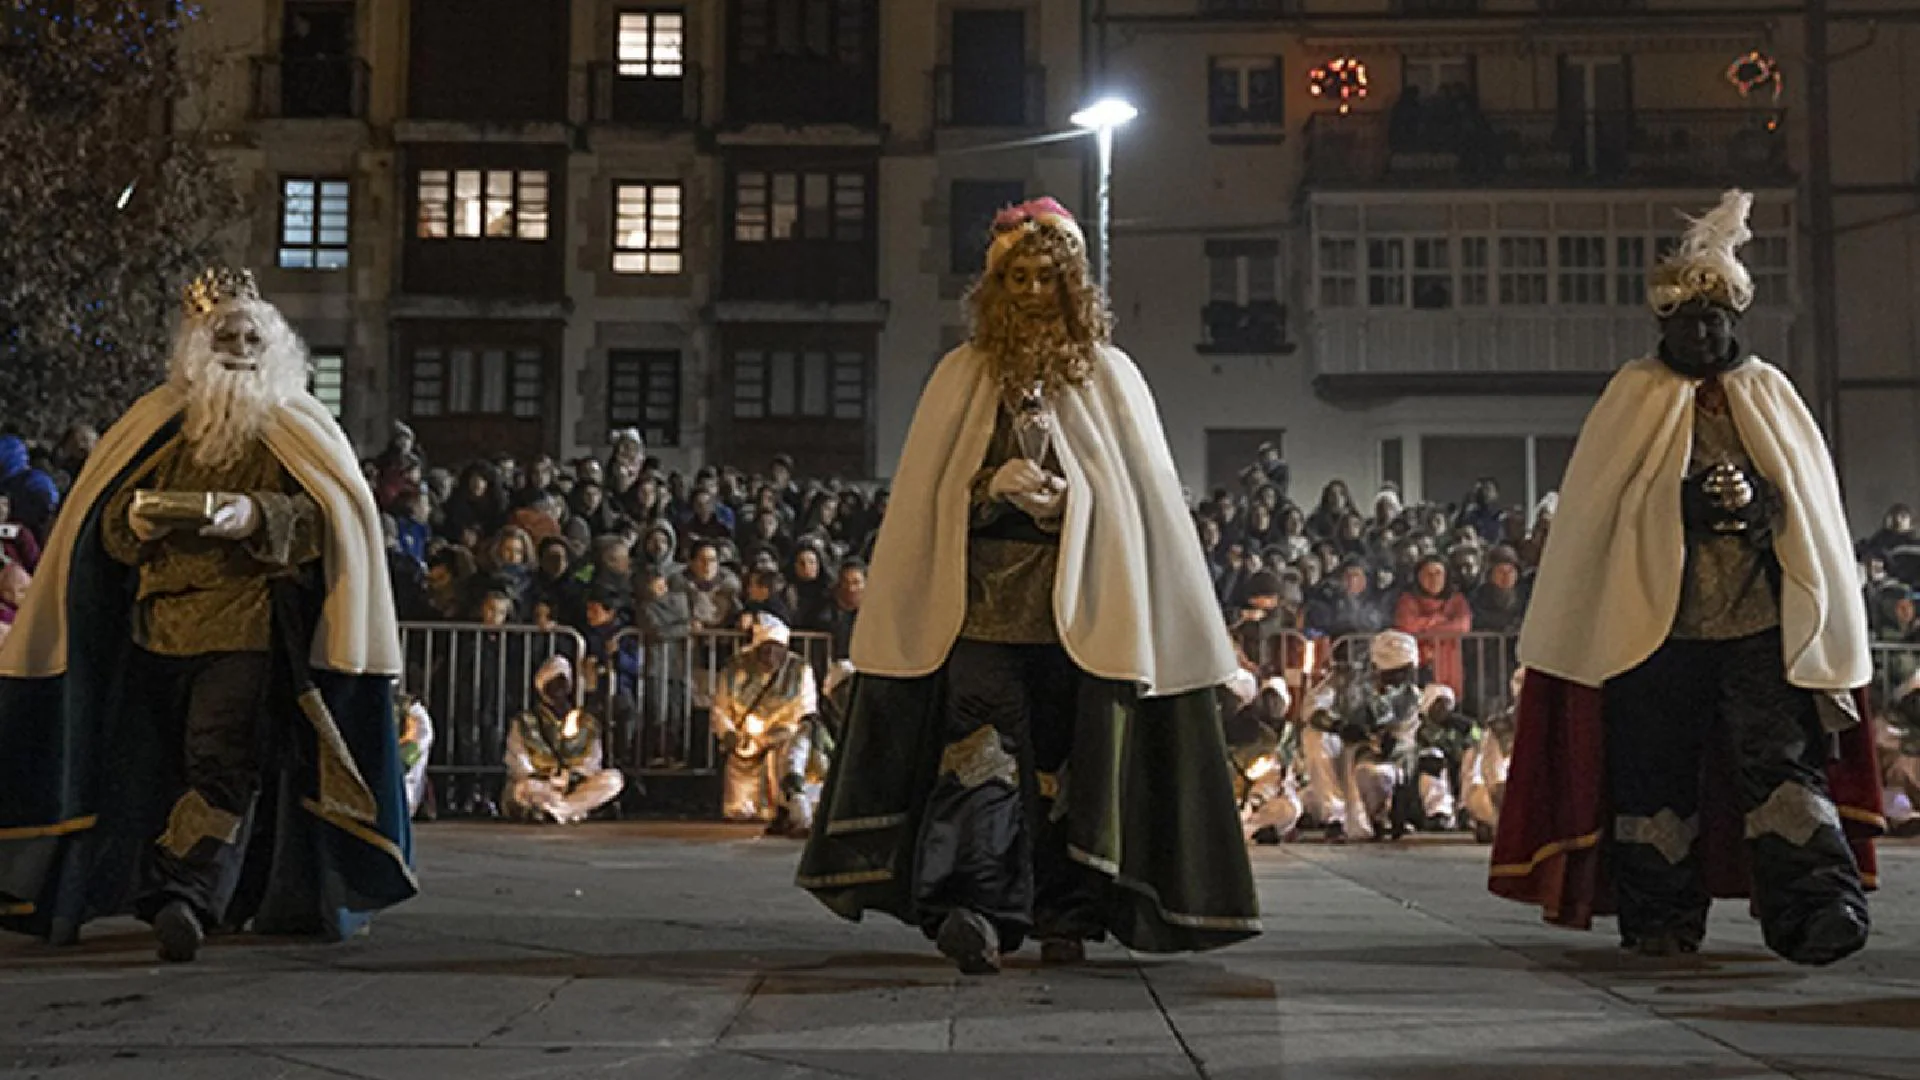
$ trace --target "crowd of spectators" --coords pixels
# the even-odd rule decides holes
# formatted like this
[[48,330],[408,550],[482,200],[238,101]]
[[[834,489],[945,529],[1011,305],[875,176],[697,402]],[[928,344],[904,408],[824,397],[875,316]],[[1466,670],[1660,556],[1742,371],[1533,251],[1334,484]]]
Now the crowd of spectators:
[[1453,688],[1464,705],[1472,691],[1504,684],[1504,673],[1470,679],[1458,636],[1476,632],[1506,636],[1517,634],[1557,501],[1550,493],[1531,509],[1502,501],[1497,481],[1483,477],[1457,504],[1405,504],[1395,486],[1385,485],[1363,509],[1342,480],[1329,481],[1309,508],[1292,502],[1288,466],[1270,444],[1242,475],[1241,490],[1216,489],[1194,511],[1219,599],[1244,659],[1253,667],[1269,665],[1275,638],[1288,632],[1337,639],[1396,629],[1418,636],[1432,678]]
[[[506,455],[452,465],[431,461],[405,424],[395,424],[388,444],[363,464],[387,526],[390,568],[402,621],[572,628],[586,641],[591,657],[630,627],[646,642],[681,640],[703,631],[740,631],[761,611],[829,638],[832,659],[845,658],[865,586],[865,565],[888,498],[884,487],[796,475],[790,458],[774,457],[759,473],[709,466],[687,475],[661,467],[632,430],[617,433],[608,454],[565,461]],[[1473,672],[1463,670],[1458,634],[1517,635],[1557,502],[1551,493],[1530,508],[1505,500],[1495,480],[1482,478],[1457,504],[1407,503],[1390,483],[1362,504],[1343,481],[1328,482],[1310,504],[1295,503],[1287,464],[1274,446],[1263,446],[1236,489],[1215,489],[1192,509],[1224,618],[1250,667],[1266,667],[1283,633],[1339,640],[1395,627],[1420,637],[1429,674],[1475,707]],[[0,439],[0,629],[10,622],[62,499],[98,437],[92,429],[76,425],[54,446],[35,447],[10,434]],[[1883,643],[1920,643],[1920,534],[1911,508],[1897,504],[1858,549],[1873,637]]]

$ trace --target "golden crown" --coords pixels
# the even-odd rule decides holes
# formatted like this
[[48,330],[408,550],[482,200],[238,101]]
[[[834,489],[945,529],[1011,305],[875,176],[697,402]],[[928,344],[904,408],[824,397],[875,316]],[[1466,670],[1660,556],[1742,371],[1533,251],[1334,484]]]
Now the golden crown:
[[189,317],[205,316],[223,304],[235,300],[260,300],[261,296],[251,270],[225,267],[209,267],[182,290],[182,308]]

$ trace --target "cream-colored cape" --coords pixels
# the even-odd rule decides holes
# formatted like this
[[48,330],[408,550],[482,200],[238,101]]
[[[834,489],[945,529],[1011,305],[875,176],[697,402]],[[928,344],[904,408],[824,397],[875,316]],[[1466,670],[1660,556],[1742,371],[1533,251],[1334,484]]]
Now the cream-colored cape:
[[[1679,485],[1689,470],[1696,381],[1677,374],[1656,359],[1639,359],[1617,372],[1586,422],[1566,474],[1519,644],[1521,664],[1592,688],[1640,664],[1668,638],[1678,608],[1686,557]],[[1786,674],[1792,684],[1809,690],[1842,691],[1864,686],[1870,679],[1869,635],[1839,488],[1822,435],[1790,382],[1778,369],[1755,357],[1721,379],[1737,430],[1757,471],[1779,488],[1786,508],[1775,526],[1774,549],[1782,569],[1780,604]]]
[[[327,593],[312,647],[311,662],[316,668],[348,674],[401,674],[403,665],[380,518],[352,448],[326,409],[308,394],[298,394],[277,411],[264,437],[275,455],[316,502],[326,523],[325,571]],[[185,407],[184,395],[170,383],[144,396],[101,438],[80,474],[58,518],[28,594],[0,651],[0,677],[39,678],[63,674],[67,668],[67,573],[82,524],[95,502],[111,496],[110,485],[143,446]]]
[[[1129,356],[1105,347],[1088,384],[1057,396],[1055,451],[1069,484],[1052,605],[1063,646],[1079,667],[1099,677],[1138,684],[1147,696],[1166,696],[1224,683],[1237,667],[1152,395]],[[991,442],[1000,398],[983,354],[964,345],[941,360],[920,399],[891,488],[891,501],[877,540],[866,598],[852,638],[852,662],[861,673],[902,678],[928,675],[942,666],[966,618],[970,486]]]

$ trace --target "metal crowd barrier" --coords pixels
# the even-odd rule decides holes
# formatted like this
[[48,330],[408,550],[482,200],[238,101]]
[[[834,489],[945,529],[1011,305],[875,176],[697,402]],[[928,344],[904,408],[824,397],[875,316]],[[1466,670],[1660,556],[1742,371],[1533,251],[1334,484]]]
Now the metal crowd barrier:
[[1901,699],[1900,689],[1920,668],[1920,644],[1885,643],[1872,645],[1873,680],[1869,693],[1870,701],[1876,712],[1885,712]]
[[[690,635],[650,640],[642,630],[630,628],[608,642],[608,655],[597,664],[601,678],[589,691],[592,711],[603,720],[608,763],[638,775],[713,775],[720,763],[708,716],[718,675],[750,638],[747,633],[732,631],[701,631]],[[832,657],[832,637],[826,633],[793,631],[790,647],[813,668],[816,679],[823,681]]]
[[[586,648],[580,634],[565,627],[546,630],[530,626],[491,626],[467,623],[402,623],[400,629],[406,671],[401,687],[421,702],[433,719],[435,736],[430,752],[428,772],[441,790],[451,778],[477,777],[490,779],[504,774],[503,758],[507,729],[513,717],[534,704],[533,675],[553,655],[565,656],[578,669]],[[583,680],[575,678],[575,705],[586,701]]]
[[[1515,636],[1483,632],[1460,634],[1414,635],[1420,644],[1422,664],[1427,682],[1445,682],[1455,690],[1459,710],[1476,717],[1487,717],[1508,706],[1511,675],[1516,668]],[[1283,675],[1295,690],[1296,707],[1304,701],[1303,689],[1320,681],[1337,665],[1344,665],[1360,676],[1371,672],[1370,648],[1374,635],[1351,635],[1335,638],[1289,629],[1271,638],[1266,663],[1268,675]]]

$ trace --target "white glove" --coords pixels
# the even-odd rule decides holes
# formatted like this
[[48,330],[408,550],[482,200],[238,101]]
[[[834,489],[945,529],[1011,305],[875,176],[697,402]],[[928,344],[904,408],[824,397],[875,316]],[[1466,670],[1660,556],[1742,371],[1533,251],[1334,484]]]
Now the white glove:
[[153,520],[144,514],[136,503],[129,503],[127,521],[130,530],[140,542],[146,543],[165,535],[171,531],[171,526]]
[[988,493],[994,499],[1012,501],[1014,496],[1038,493],[1046,487],[1048,479],[1047,471],[1026,458],[1015,458],[1007,461],[996,471],[989,483]]
[[246,494],[221,493],[216,496],[216,506],[211,522],[202,528],[199,534],[204,537],[233,540],[243,540],[253,535],[259,529],[260,517],[256,502]]
[[1049,521],[1059,518],[1064,512],[1066,505],[1066,482],[1063,478],[1047,474],[1043,488],[1037,492],[1014,494],[1008,497],[1010,502],[1038,521]]

